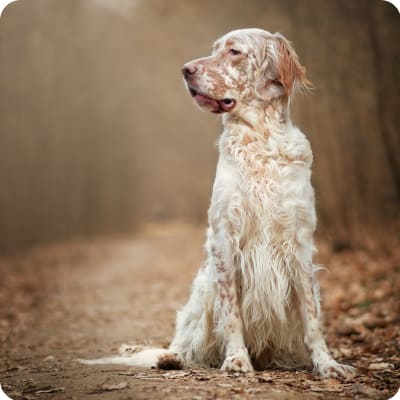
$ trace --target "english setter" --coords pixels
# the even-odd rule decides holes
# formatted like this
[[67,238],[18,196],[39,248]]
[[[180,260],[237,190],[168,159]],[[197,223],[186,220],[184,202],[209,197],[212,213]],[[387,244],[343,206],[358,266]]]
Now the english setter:
[[309,82],[294,50],[288,41],[279,33],[272,34],[260,29],[243,29],[230,32],[215,42],[211,56],[193,60],[184,65],[182,70],[186,86],[194,101],[203,109],[222,115],[223,131],[219,140],[219,158],[208,216],[209,222],[206,245],[207,259],[195,278],[190,299],[177,316],[176,333],[169,349],[155,349],[131,346],[121,348],[121,356],[85,362],[90,363],[107,362],[149,367],[170,368],[181,368],[192,364],[216,367],[226,371],[246,372],[275,366],[287,368],[310,366],[323,377],[347,376],[353,372],[355,368],[335,362],[328,350],[321,329],[320,320],[319,289],[315,274],[313,234],[316,223],[313,188],[310,181],[312,153],[309,142],[301,131],[291,123],[289,111],[290,102],[295,92],[308,89]]

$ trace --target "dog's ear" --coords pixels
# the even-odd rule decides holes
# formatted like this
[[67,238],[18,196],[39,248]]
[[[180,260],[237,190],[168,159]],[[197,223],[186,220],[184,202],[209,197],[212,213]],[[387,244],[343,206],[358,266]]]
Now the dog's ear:
[[297,92],[306,92],[312,88],[311,82],[307,79],[305,69],[300,63],[297,55],[289,41],[284,38],[281,34],[275,33],[268,41],[265,52],[265,57],[256,80],[256,92],[262,99],[267,100],[282,96],[290,96]]

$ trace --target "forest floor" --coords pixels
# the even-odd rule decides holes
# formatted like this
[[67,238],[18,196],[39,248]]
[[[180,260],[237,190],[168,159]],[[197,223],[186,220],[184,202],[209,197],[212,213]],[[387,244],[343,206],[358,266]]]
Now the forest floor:
[[118,347],[125,342],[166,346],[173,336],[175,313],[187,300],[192,279],[202,260],[203,230],[175,224],[163,227],[151,227],[132,237],[89,240],[45,246],[2,258],[0,262],[0,384],[11,399],[101,399],[122,400],[145,399],[325,399],[387,399],[393,396],[400,385],[400,254],[372,256],[362,251],[331,252],[321,243],[317,261],[328,268],[319,272],[323,298],[324,323],[328,345],[336,359],[357,367],[357,375],[351,379],[322,379],[305,370],[295,371],[270,370],[242,375],[225,373],[214,369],[202,369],[175,371],[148,370],[121,366],[88,366],[77,363],[75,358],[94,358],[117,353]]

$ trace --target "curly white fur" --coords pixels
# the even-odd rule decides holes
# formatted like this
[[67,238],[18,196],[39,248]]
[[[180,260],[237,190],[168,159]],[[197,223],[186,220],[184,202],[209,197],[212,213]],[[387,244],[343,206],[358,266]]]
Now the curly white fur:
[[[178,361],[184,365],[197,364],[244,372],[271,366],[294,367],[311,365],[323,376],[345,375],[352,372],[352,367],[342,365],[333,360],[328,351],[320,327],[319,290],[315,275],[313,234],[316,223],[313,189],[310,182],[312,157],[310,145],[304,134],[291,123],[289,112],[290,100],[296,90],[306,89],[309,83],[290,43],[279,34],[274,34],[258,29],[232,31],[217,41],[211,56],[195,60],[185,65],[183,71],[188,89],[200,107],[216,113],[223,113],[223,131],[219,141],[219,158],[209,213],[209,223],[206,246],[207,259],[194,280],[191,297],[185,307],[178,313],[176,333],[168,352],[159,350],[164,361],[160,362],[154,349],[141,351],[127,356],[126,363],[165,367],[165,356]],[[147,353],[151,362],[134,362],[138,357],[145,358]]]

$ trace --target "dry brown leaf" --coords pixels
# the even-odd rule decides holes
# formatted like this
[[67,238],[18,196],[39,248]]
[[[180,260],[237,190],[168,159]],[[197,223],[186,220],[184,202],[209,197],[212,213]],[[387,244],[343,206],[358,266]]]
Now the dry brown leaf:
[[230,388],[234,386],[232,384],[224,383],[219,383],[217,384],[219,387],[226,388]]
[[351,393],[356,394],[362,394],[366,395],[371,396],[375,395],[377,392],[377,390],[366,385],[358,383],[355,383],[351,388]]
[[347,387],[340,380],[333,378],[328,378],[330,379],[325,379],[319,382],[310,382],[310,390],[317,392],[341,392]]
[[39,390],[34,393],[36,394],[53,393],[56,392],[62,391],[66,390],[62,387],[58,387],[60,388],[48,388]]
[[113,383],[104,383],[101,387],[102,390],[106,391],[121,390],[127,388],[129,385],[127,381],[123,381],[115,384]]
[[373,363],[369,364],[369,370],[380,370],[393,369],[394,367],[394,365],[389,363],[381,362],[379,363]]
[[174,379],[181,378],[192,374],[191,373],[190,371],[182,371],[180,372],[169,372],[164,374],[163,376],[169,379]]

